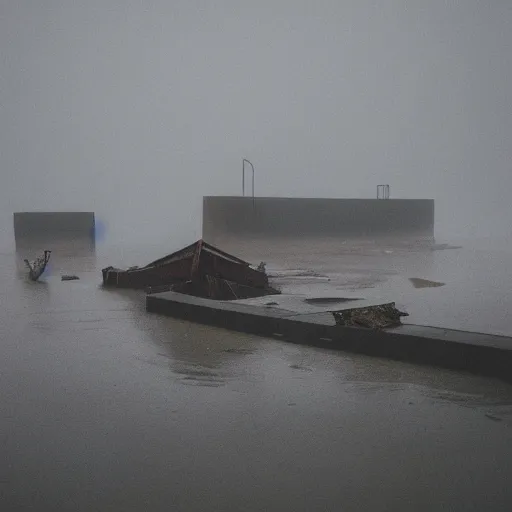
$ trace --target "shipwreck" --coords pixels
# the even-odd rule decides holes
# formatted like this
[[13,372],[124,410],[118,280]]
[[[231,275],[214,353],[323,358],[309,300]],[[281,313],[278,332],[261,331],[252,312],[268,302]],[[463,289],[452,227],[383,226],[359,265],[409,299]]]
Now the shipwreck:
[[220,300],[236,300],[280,293],[271,287],[263,265],[254,268],[247,262],[237,257],[227,253],[199,239],[198,241],[178,251],[158,259],[142,267],[132,267],[126,270],[115,268],[111,266],[102,269],[103,285],[109,287],[144,289],[148,294],[165,291],[172,291],[204,298]]

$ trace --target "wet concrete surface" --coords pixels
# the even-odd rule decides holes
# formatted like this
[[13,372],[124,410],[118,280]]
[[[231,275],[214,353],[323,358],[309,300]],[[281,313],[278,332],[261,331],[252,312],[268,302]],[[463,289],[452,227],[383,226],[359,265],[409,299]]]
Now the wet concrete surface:
[[[509,268],[512,257],[512,243],[489,240],[453,240],[459,247],[443,250],[396,240],[360,241],[303,238],[305,239],[256,240],[224,239],[223,247],[253,261],[266,261],[269,273],[275,276],[274,283],[285,292],[323,296],[330,294],[371,299],[392,298],[400,309],[404,308],[410,315],[406,321],[411,323],[509,336],[512,332],[512,323],[509,313],[512,307],[512,273]],[[418,289],[411,284],[410,277],[445,283],[444,286]]]
[[274,295],[271,302],[266,303],[262,297],[242,300],[222,301],[201,298],[171,291],[147,295],[145,308],[148,312],[185,320],[192,319],[197,323],[278,339],[307,346],[341,350],[353,353],[385,358],[482,375],[503,380],[512,384],[512,337],[408,324],[385,328],[362,328],[355,325],[339,325],[334,316],[344,310],[381,306],[386,302],[367,300],[344,301],[336,306],[337,312],[331,313],[333,305],[313,306],[307,303],[303,296],[285,295]]
[[[17,271],[20,255],[7,252],[0,255],[1,322],[0,347],[0,444],[2,451],[0,510],[164,511],[313,510],[509,511],[512,504],[512,387],[499,381],[315,348],[310,348],[146,314],[143,294],[102,290],[99,269],[109,264],[139,264],[163,253],[136,254],[116,248],[105,248],[92,255],[52,252],[52,268],[42,282],[30,283]],[[61,282],[60,274],[78,274],[79,281]]]

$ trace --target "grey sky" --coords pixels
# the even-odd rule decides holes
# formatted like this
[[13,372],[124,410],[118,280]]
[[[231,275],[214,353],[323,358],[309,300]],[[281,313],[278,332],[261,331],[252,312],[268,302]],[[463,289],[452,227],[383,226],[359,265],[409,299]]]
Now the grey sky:
[[239,194],[241,157],[250,158],[257,168],[256,193],[262,195],[373,197],[376,183],[390,183],[393,197],[435,197],[438,234],[449,236],[473,234],[511,234],[512,152],[512,1],[452,1],[280,0],[242,1],[0,0],[0,152],[2,232],[10,230],[12,211],[40,209],[94,210],[108,222],[113,238],[146,240],[176,237],[184,242],[200,236],[201,197],[206,194]]

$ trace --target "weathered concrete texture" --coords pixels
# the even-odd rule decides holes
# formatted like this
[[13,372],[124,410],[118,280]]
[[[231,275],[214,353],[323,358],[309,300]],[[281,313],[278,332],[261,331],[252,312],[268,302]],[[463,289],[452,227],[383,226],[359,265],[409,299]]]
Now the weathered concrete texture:
[[[146,307],[148,311],[224,328],[287,340],[291,342],[340,349],[375,356],[466,371],[499,378],[512,382],[512,338],[422,326],[408,325],[386,330],[373,330],[339,326],[335,325],[333,316],[326,307],[316,313],[307,308],[299,313],[288,305],[286,309],[241,302],[223,302],[197,298],[171,292],[146,296]],[[347,302],[345,307],[349,308],[372,303],[364,301]],[[344,304],[339,304],[336,309],[343,308]],[[273,302],[270,296],[266,302]]]
[[324,236],[351,237],[409,236],[430,238],[434,237],[434,201],[429,199],[391,199],[387,200],[367,199],[282,198],[268,198],[258,197],[253,199],[249,197],[220,197],[208,196],[203,198],[203,238],[213,243],[227,236],[243,237],[250,236],[273,237]]
[[95,217],[93,212],[18,212],[13,214],[14,229],[14,233],[16,240],[34,238],[43,240],[51,238],[66,239],[93,239],[95,228]]

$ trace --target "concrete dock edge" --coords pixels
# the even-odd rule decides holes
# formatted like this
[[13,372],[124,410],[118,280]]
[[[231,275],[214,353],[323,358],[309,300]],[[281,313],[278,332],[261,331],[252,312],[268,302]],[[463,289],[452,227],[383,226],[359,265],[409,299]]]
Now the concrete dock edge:
[[199,298],[172,292],[166,292],[146,296],[146,310],[150,312],[237,331],[280,339],[290,342],[339,350],[473,373],[512,382],[512,338],[493,335],[414,325],[404,325],[394,329],[378,330],[336,326],[332,314],[320,313],[315,315],[295,313],[267,307],[244,305]]

